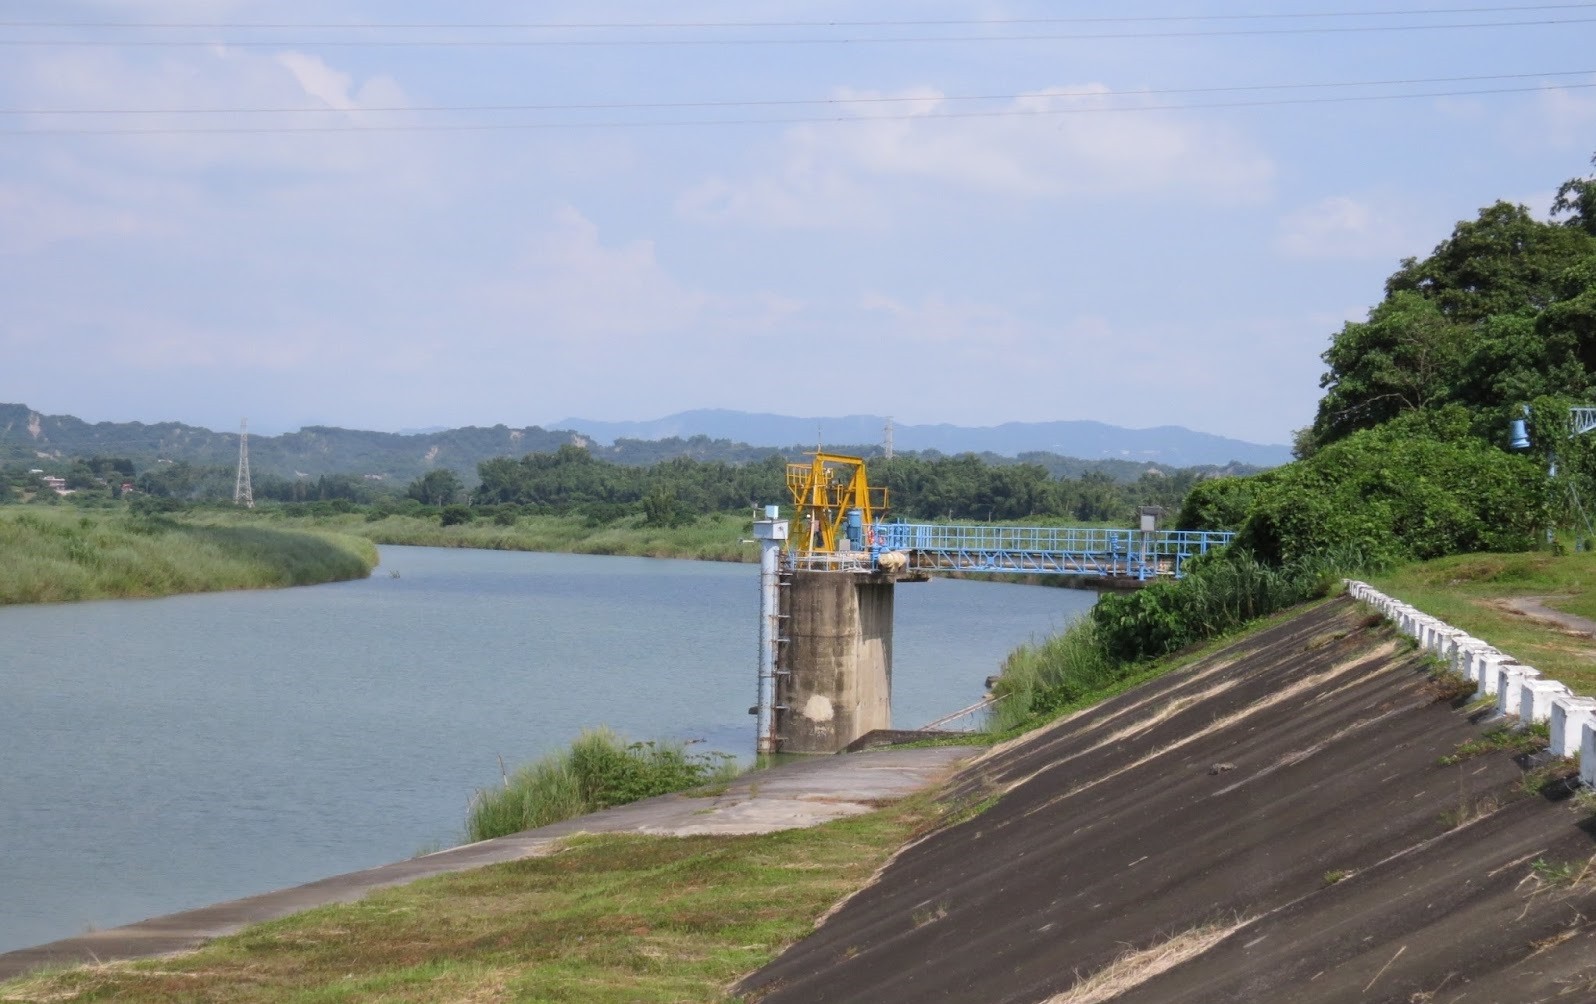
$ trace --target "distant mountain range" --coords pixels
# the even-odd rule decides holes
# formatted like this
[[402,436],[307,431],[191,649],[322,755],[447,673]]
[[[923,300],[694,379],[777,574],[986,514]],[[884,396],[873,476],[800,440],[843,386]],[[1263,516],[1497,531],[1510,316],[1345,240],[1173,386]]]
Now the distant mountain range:
[[[1013,422],[991,427],[965,427],[948,424],[894,426],[894,444],[897,451],[937,451],[945,454],[988,453],[1013,457],[1036,451],[1084,459],[1116,459],[1181,467],[1238,463],[1261,467],[1276,466],[1291,461],[1288,445],[1252,443],[1172,426],[1132,430],[1093,421],[1056,421],[1033,423]],[[575,429],[604,444],[623,439],[653,440],[699,436],[733,440],[757,446],[789,446],[793,444],[882,444],[887,417],[873,415],[803,418],[725,410],[695,410],[645,422],[608,422],[577,418],[563,419],[555,425]]]
[[[710,411],[691,412],[649,423],[568,422],[577,428],[470,427],[394,433],[311,426],[281,436],[250,436],[251,467],[255,473],[291,477],[348,474],[401,485],[434,468],[451,468],[473,482],[478,463],[489,458],[550,452],[571,444],[590,449],[596,457],[616,463],[644,465],[680,457],[731,463],[756,462],[777,453],[795,456],[813,447],[818,429],[829,449],[866,456],[880,455],[884,418],[804,419]],[[1125,430],[1091,422],[1013,423],[988,430],[950,426],[904,426],[894,431],[897,452],[979,453],[990,464],[1019,461],[1042,464],[1055,476],[1078,477],[1087,472],[1105,473],[1118,481],[1133,481],[1151,469],[1167,474],[1179,467],[1205,467],[1212,473],[1245,473],[1290,459],[1285,447],[1262,446],[1179,429]],[[238,457],[238,434],[177,423],[87,423],[73,416],[45,416],[21,404],[0,404],[0,462],[41,463],[99,456],[130,458],[144,468],[163,461],[231,467]]]

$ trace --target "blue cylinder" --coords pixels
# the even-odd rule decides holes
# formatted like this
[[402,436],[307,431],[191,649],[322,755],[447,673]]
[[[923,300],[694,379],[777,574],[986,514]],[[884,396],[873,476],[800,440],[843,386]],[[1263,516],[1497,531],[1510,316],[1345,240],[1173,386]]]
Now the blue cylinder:
[[852,545],[852,550],[864,550],[863,523],[863,515],[861,509],[852,509],[848,511],[846,522],[846,535]]
[[1521,418],[1511,420],[1510,433],[1510,448],[1517,450],[1528,449],[1531,445],[1527,433],[1526,421]]

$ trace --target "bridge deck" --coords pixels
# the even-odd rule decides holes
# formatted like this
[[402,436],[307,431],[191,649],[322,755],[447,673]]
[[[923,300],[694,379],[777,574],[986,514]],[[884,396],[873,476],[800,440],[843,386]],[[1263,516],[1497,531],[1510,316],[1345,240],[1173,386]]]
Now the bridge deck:
[[1202,531],[1148,531],[1100,528],[1033,527],[889,523],[876,525],[873,544],[881,550],[908,553],[911,569],[928,570],[1054,574],[1140,579],[1182,576],[1187,560],[1230,543],[1233,533]]

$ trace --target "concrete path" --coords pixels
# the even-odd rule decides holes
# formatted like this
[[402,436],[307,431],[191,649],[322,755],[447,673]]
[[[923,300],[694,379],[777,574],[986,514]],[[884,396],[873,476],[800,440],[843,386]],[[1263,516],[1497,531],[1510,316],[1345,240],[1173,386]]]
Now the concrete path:
[[1498,601],[1501,606],[1535,620],[1553,625],[1569,633],[1588,636],[1596,636],[1596,621],[1547,606],[1544,600],[1564,598],[1553,596],[1523,596],[1506,598]]
[[422,878],[550,853],[562,838],[580,833],[628,832],[664,836],[755,834],[810,826],[875,809],[880,802],[906,796],[950,774],[957,762],[976,752],[967,746],[926,749],[888,750],[817,758],[787,764],[741,777],[716,797],[662,796],[506,837],[484,841],[278,891],[157,918],[0,955],[0,982],[46,966],[140,958],[192,949],[213,938],[237,932],[245,926],[328,904],[355,901],[373,890]]

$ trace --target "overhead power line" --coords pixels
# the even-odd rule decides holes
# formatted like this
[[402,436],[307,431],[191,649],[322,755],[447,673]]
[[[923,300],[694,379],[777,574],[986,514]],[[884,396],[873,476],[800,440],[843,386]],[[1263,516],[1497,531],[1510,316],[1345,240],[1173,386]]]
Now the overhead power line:
[[367,22],[265,22],[0,20],[0,27],[19,28],[121,30],[432,30],[442,29],[479,30],[638,30],[905,27],[967,27],[1082,24],[1183,23],[1394,17],[1399,16],[1448,16],[1489,13],[1519,13],[1592,8],[1596,2],[1466,7],[1205,14],[986,18],[971,19],[871,19],[696,21],[631,21]]
[[1563,77],[1596,76],[1596,69],[1417,78],[1258,84],[1121,90],[1086,89],[955,95],[868,95],[839,97],[638,102],[522,103],[340,107],[333,106],[113,108],[0,108],[0,116],[71,116],[240,115],[331,113],[339,114],[552,112],[690,110],[724,108],[770,108],[785,107],[902,105],[933,101],[951,103],[1010,101],[1032,98],[1110,98],[1374,87],[1390,87]]
[[322,126],[256,126],[8,129],[0,131],[2,136],[120,136],[464,132],[478,132],[679,127],[690,126],[774,125],[900,121],[931,122],[964,119],[1055,117],[1083,114],[1130,113],[1331,104],[1595,89],[1596,82],[1557,85],[1411,92],[1384,94],[1286,98],[1240,101],[1019,109],[936,113],[925,115],[845,116],[795,116],[787,117],[626,120],[576,122],[449,123],[362,125],[350,123]]
[[1346,25],[1330,26],[1030,34],[926,35],[706,38],[591,38],[401,39],[328,40],[306,39],[250,40],[182,39],[0,39],[0,48],[99,47],[182,48],[224,45],[239,48],[499,48],[748,46],[789,46],[1082,41],[1261,36],[1329,35],[1561,26],[1596,22],[1595,17],[1404,24]]

